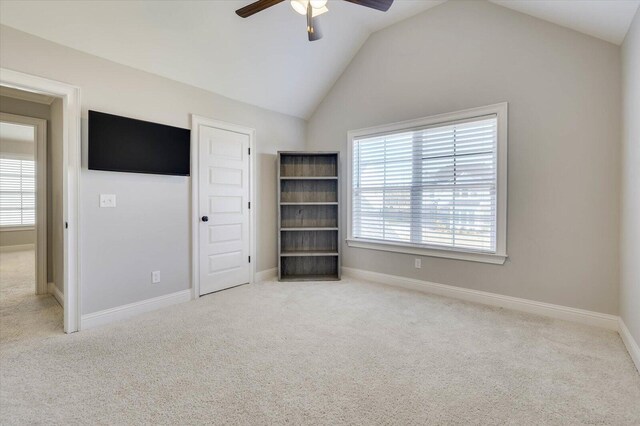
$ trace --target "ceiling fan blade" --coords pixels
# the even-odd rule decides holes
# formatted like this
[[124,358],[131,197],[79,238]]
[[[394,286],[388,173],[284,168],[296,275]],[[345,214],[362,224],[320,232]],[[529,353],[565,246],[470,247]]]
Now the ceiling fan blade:
[[252,15],[275,5],[280,3],[285,0],[259,0],[240,9],[236,10],[236,14],[242,18],[246,18]]
[[318,25],[318,21],[316,17],[313,17],[313,10],[310,1],[307,5],[307,26],[308,38],[310,42],[318,40],[322,38],[322,33],[321,35],[320,29]]
[[381,11],[386,12],[392,5],[394,0],[344,0],[358,5],[359,5],[375,9]]

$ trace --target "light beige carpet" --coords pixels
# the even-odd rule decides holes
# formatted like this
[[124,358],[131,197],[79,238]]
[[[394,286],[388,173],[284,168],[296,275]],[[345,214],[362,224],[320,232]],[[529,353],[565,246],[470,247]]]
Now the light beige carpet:
[[21,251],[0,253],[0,344],[15,343],[31,339],[63,334],[63,309],[51,295],[35,295],[35,250],[25,250]]
[[265,283],[235,288],[109,326],[65,336],[54,336],[4,344],[0,353],[1,372],[0,417],[2,424],[90,424],[113,425],[146,424],[295,424],[519,424],[587,424],[640,425],[640,379],[617,333],[360,281],[345,280],[337,283]]

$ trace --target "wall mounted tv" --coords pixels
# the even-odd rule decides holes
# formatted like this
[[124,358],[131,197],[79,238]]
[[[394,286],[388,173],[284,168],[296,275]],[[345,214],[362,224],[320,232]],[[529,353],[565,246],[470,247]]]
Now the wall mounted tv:
[[89,114],[88,135],[88,168],[94,170],[155,174],[188,176],[190,172],[190,130],[133,119],[90,110]]

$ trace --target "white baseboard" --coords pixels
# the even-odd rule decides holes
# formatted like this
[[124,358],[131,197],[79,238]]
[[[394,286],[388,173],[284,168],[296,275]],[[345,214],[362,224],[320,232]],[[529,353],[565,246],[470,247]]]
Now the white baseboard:
[[615,331],[619,331],[619,317],[617,316],[530,300],[481,291],[430,282],[414,279],[351,268],[343,267],[342,271],[346,276],[419,291],[436,294],[448,297],[540,315],[604,328]]
[[621,317],[619,320],[619,333],[634,363],[639,373],[640,371],[640,347],[631,334]]
[[64,309],[64,299],[63,294],[57,287],[54,282],[49,282],[48,285],[48,293],[52,295],[58,302]]
[[82,315],[80,329],[85,330],[135,316],[140,314],[179,303],[186,302],[192,300],[192,289],[185,290],[129,304],[85,315]]
[[270,269],[265,270],[258,272],[256,272],[255,277],[255,282],[260,282],[269,280],[274,278],[277,277],[277,268],[272,268]]
[[1,246],[0,247],[0,252],[12,252],[28,250],[34,250],[35,248],[35,244],[23,244],[19,245]]

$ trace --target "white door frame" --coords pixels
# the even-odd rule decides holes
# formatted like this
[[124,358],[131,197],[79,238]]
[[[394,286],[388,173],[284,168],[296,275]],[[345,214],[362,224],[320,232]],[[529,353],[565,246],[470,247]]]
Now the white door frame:
[[256,210],[257,206],[255,198],[256,194],[255,152],[255,129],[212,119],[192,114],[191,119],[191,169],[190,173],[191,185],[191,214],[192,248],[191,252],[192,264],[191,278],[192,288],[192,299],[200,298],[200,287],[199,276],[200,272],[199,257],[200,248],[199,233],[200,218],[199,213],[199,143],[200,125],[204,125],[238,133],[248,135],[250,151],[249,160],[249,172],[250,176],[249,183],[249,194],[251,206],[249,210],[250,218],[249,240],[251,261],[250,272],[250,283],[254,283],[257,263],[256,250]]
[[68,226],[63,235],[64,240],[63,244],[64,282],[64,332],[69,333],[77,331],[81,328],[81,301],[80,249],[79,230],[81,225],[79,212],[81,153],[81,116],[80,89],[75,86],[4,68],[0,68],[0,85],[61,98],[63,102],[63,163],[62,167],[63,179],[63,220]]
[[47,159],[47,138],[46,134],[47,130],[47,121],[43,119],[0,112],[0,121],[27,125],[33,126],[35,130],[34,151],[33,156],[35,163],[36,183],[35,181],[36,199],[35,225],[36,235],[35,258],[35,294],[42,295],[48,293],[47,270]]

